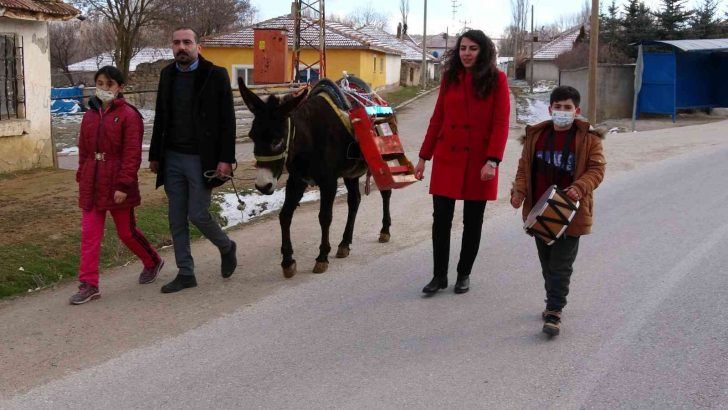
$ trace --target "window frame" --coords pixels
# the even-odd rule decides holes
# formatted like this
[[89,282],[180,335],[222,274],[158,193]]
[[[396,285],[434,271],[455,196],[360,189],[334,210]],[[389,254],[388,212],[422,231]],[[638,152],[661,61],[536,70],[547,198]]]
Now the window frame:
[[239,69],[245,69],[245,76],[244,78],[246,86],[255,85],[252,78],[254,68],[253,64],[233,64],[231,67],[232,75],[231,81],[231,85],[234,89],[238,88],[238,73],[237,75]]
[[[4,32],[0,32],[0,36],[3,45],[0,49],[0,76],[5,76],[6,68],[10,67],[11,73],[9,78],[0,77],[0,121],[5,122],[21,120],[26,120],[27,116],[26,107],[26,93],[24,69],[23,37],[17,33]],[[13,40],[10,54],[6,45],[9,37]],[[7,92],[10,86],[10,94]],[[9,112],[12,106],[13,111]]]

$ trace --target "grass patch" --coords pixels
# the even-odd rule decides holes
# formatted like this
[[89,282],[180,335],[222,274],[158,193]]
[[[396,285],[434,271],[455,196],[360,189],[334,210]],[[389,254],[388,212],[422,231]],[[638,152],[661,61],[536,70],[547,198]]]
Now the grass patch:
[[[63,232],[43,238],[35,238],[30,241],[0,246],[0,259],[4,261],[0,266],[0,298],[21,294],[48,287],[59,282],[76,280],[78,273],[80,246],[80,220],[70,221],[68,229]],[[168,222],[167,203],[159,202],[155,204],[147,204],[136,208],[137,224],[152,245],[158,249],[172,244]],[[100,265],[102,271],[137,259],[118,238],[113,219],[107,214],[104,236],[101,248]],[[195,226],[190,224],[190,233],[193,240],[203,236]],[[210,207],[211,212],[216,219],[220,219],[219,214],[220,206]]]
[[[385,93],[381,93],[381,95],[389,104],[389,105],[394,107],[417,96],[422,90],[420,86],[407,86],[405,87],[399,87],[398,89],[390,91]],[[429,84],[427,90],[431,89],[437,86],[436,84]]]

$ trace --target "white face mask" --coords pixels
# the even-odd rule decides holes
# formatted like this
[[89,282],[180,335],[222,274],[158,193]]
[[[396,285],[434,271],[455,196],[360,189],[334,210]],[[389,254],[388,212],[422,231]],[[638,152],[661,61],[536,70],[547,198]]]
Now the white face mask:
[[110,102],[114,99],[116,95],[112,92],[110,91],[97,88],[95,94],[96,97],[104,103],[106,103]]
[[575,113],[570,111],[558,111],[554,110],[551,115],[554,125],[560,128],[566,128],[571,126],[574,121]]

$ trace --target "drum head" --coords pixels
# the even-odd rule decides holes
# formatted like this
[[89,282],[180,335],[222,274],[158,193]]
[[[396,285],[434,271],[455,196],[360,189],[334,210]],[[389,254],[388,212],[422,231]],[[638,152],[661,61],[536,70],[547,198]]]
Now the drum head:
[[557,189],[557,185],[553,185],[548,188],[532,208],[528,215],[524,224],[524,228],[529,228],[533,226],[537,221],[537,217],[542,214],[544,210],[548,205],[547,201],[553,197]]

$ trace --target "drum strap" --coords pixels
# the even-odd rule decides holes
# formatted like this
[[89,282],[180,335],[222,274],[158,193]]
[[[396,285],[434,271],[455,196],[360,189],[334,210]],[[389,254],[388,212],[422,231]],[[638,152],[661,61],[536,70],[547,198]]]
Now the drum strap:
[[568,167],[568,157],[570,153],[571,145],[575,138],[577,131],[577,127],[573,124],[568,133],[563,145],[561,158],[558,168],[555,163],[555,131],[552,126],[547,137],[545,146],[549,150],[550,158],[550,165],[552,166],[551,179],[551,183],[558,186],[557,175],[558,177],[558,170],[567,171]]

